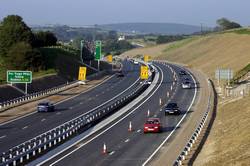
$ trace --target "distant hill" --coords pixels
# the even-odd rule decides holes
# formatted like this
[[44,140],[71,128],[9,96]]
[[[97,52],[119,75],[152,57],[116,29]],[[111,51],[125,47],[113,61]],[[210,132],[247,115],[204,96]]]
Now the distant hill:
[[119,23],[117,24],[110,24],[98,25],[98,29],[99,28],[107,30],[114,30],[119,32],[130,33],[149,34],[149,33],[156,34],[166,34],[170,35],[183,34],[191,34],[197,32],[198,32],[202,29],[198,26],[188,25],[183,24],[167,23]]

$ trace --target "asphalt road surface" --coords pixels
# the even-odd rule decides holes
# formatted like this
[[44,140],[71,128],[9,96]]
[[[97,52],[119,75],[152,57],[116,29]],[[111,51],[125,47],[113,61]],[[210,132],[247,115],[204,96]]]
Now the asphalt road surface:
[[[175,81],[171,70],[164,65],[156,63],[156,65],[160,74],[160,78],[152,93],[146,98],[135,106],[125,115],[111,124],[109,128],[99,132],[65,152],[46,162],[44,165],[80,165],[78,166],[87,165],[103,165],[101,166],[110,165],[142,165],[149,160],[151,156],[164,140],[169,137],[168,142],[174,141],[176,136],[172,135],[173,131],[178,130],[177,125],[183,117],[186,117],[190,107],[193,103],[196,94],[195,81],[190,75],[186,76],[179,76],[178,73],[181,69],[179,67],[172,65],[171,66],[177,74],[177,81]],[[163,126],[163,131],[160,133],[150,134],[152,133],[144,134],[143,131],[143,125],[147,118],[148,109],[150,112],[150,117],[156,117],[160,118]],[[182,112],[180,115],[173,115],[165,116],[163,111],[164,105],[171,101],[178,104]],[[182,89],[181,84],[183,77],[189,78],[192,82],[192,89]],[[102,154],[104,143],[106,145],[108,153],[106,154]],[[132,123],[132,132],[128,131],[128,127],[130,122]],[[166,96],[169,91],[169,97]],[[160,97],[161,99],[161,106],[160,103]]]
[[124,61],[123,66],[123,70],[125,74],[125,77],[120,77],[114,76],[107,81],[101,84],[95,88],[87,92],[83,93],[76,97],[56,105],[56,111],[48,113],[35,113],[25,117],[13,121],[9,123],[0,124],[0,153],[4,152],[11,148],[20,144],[34,137],[43,133],[72,119],[87,112],[92,109],[107,102],[116,96],[122,93],[122,92],[129,91],[128,87],[133,88],[138,85],[138,81],[139,75],[139,65],[134,65],[128,61]]

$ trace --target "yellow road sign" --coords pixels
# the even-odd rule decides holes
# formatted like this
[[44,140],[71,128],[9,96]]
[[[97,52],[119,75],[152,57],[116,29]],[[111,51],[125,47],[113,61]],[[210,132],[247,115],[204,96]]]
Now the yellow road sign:
[[112,63],[113,59],[112,55],[108,55],[107,57],[107,61],[110,63]]
[[86,74],[87,68],[85,67],[79,67],[79,71],[78,80],[83,81],[87,80],[86,79]]
[[148,79],[148,67],[146,66],[141,66],[140,74],[140,78],[143,79]]

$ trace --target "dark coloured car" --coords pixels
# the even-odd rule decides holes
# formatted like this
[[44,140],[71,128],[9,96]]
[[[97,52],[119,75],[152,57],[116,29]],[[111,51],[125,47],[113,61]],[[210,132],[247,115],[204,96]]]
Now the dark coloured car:
[[161,132],[162,127],[160,121],[160,119],[158,118],[151,118],[147,119],[147,120],[144,125],[144,133],[152,132],[157,133]]
[[186,71],[182,70],[179,72],[179,75],[187,75]]
[[165,116],[169,114],[180,114],[181,112],[177,104],[178,103],[169,103],[165,108],[164,113],[165,111]]
[[38,104],[37,109],[38,112],[53,112],[55,109],[54,104],[53,104],[50,102],[42,102]]
[[122,71],[118,71],[120,72],[117,72],[117,77],[124,77],[125,76],[123,72]]
[[185,76],[184,81],[190,81],[190,80],[187,76],[186,78]]

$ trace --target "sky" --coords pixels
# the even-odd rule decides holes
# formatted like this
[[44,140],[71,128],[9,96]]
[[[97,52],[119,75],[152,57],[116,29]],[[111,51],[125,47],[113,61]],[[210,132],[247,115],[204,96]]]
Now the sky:
[[250,26],[250,0],[0,0],[0,20],[1,20],[8,15],[13,14],[21,16],[28,25],[42,25],[55,24],[77,26],[100,24],[137,22],[160,23],[177,23],[193,25],[215,26],[217,19],[224,17],[228,18],[228,19],[239,23],[244,26]]

